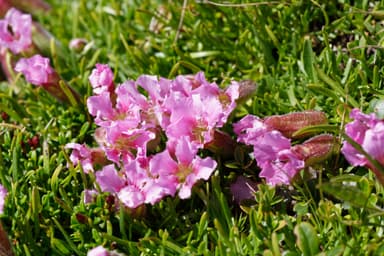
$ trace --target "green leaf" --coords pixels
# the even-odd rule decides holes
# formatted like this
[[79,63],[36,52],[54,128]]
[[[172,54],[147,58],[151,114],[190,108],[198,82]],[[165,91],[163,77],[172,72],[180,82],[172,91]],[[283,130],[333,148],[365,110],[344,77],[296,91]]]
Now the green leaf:
[[340,200],[347,202],[356,207],[369,209],[375,211],[382,212],[384,210],[374,205],[370,205],[369,202],[370,193],[368,193],[360,188],[359,189],[358,183],[347,179],[345,180],[338,179],[336,180],[331,180],[330,182],[324,183],[319,186],[323,191],[335,197]]
[[319,242],[316,231],[315,230],[312,225],[306,222],[303,222],[295,226],[294,231],[295,234],[297,239],[296,241],[297,245],[302,252],[304,256],[309,256],[315,255],[320,252],[319,251]]
[[303,61],[304,69],[306,73],[306,74],[311,82],[316,82],[317,80],[316,73],[314,67],[315,62],[314,58],[314,54],[312,50],[312,44],[310,40],[311,39],[306,38],[304,42]]
[[334,133],[338,133],[340,128],[337,126],[333,125],[329,125],[325,124],[327,125],[316,125],[304,127],[292,134],[292,137],[295,138],[299,137],[305,134],[306,135],[322,133],[327,132]]

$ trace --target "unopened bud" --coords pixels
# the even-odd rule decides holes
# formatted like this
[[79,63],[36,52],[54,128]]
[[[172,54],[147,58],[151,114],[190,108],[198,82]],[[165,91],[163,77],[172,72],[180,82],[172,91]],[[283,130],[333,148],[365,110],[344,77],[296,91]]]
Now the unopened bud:
[[256,83],[254,81],[250,80],[243,80],[239,82],[239,96],[237,100],[236,99],[237,104],[241,104],[252,97],[256,92],[258,87]]
[[[308,111],[296,112],[283,115],[277,115],[268,117],[264,119],[264,124],[268,126],[269,128],[280,131],[285,137],[291,138],[294,133],[299,130],[305,127],[314,125],[327,124],[327,118],[325,113],[319,111],[309,110]],[[303,134],[299,137],[305,137],[305,134]]]
[[314,137],[308,140],[301,144],[296,145],[291,148],[292,153],[293,152],[300,158],[305,162],[305,166],[311,166],[317,163],[320,163],[325,160],[329,157],[334,153],[338,151],[340,147],[340,145],[335,137],[331,135],[327,134],[322,134]]
[[88,43],[86,39],[80,38],[76,38],[72,39],[69,43],[69,47],[70,49],[75,51],[76,52],[81,52],[87,44]]
[[225,159],[229,158],[234,155],[234,150],[236,145],[235,141],[232,139],[230,135],[224,132],[219,130],[215,130],[213,136],[213,140],[208,143],[205,144],[204,147],[214,153],[221,156]]

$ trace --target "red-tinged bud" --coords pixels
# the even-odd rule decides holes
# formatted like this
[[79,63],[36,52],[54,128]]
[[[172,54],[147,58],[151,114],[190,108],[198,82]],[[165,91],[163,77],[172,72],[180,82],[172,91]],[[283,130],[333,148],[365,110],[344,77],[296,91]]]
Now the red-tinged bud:
[[230,135],[226,133],[219,130],[215,130],[213,136],[213,140],[210,142],[205,144],[204,147],[205,148],[216,154],[221,156],[225,159],[229,158],[234,155],[234,150],[236,145],[235,141],[232,139]]
[[256,92],[258,87],[256,83],[254,81],[250,80],[243,80],[239,82],[239,96],[237,100],[236,99],[237,104],[240,104],[251,98]]
[[10,0],[0,0],[0,17],[4,17],[6,13],[12,6],[12,3],[11,5]]
[[88,223],[88,217],[85,215],[80,213],[76,213],[76,218],[79,223],[84,224]]
[[327,134],[321,134],[310,139],[301,144],[293,146],[290,150],[293,152],[300,158],[305,161],[305,167],[311,166],[317,163],[320,163],[325,160],[340,149],[340,144],[334,136]]
[[124,207],[126,213],[131,217],[135,219],[144,219],[147,214],[147,208],[145,204],[143,204],[135,208],[132,208]]
[[33,138],[28,139],[28,144],[32,149],[36,149],[39,145],[40,144],[39,137],[40,136],[36,135],[32,137]]
[[96,166],[103,166],[107,165],[111,163],[106,157],[105,152],[100,148],[91,148],[90,151],[91,155],[91,159],[92,163]]
[[[264,119],[264,124],[272,129],[280,131],[285,137],[291,138],[294,133],[299,130],[305,127],[314,125],[327,124],[327,118],[325,113],[319,111],[309,110],[307,111],[290,113],[288,114],[271,116]],[[305,137],[306,135],[304,134],[299,137]]]
[[72,50],[76,52],[81,52],[87,44],[88,43],[86,39],[80,38],[76,38],[72,39],[69,43],[69,48]]
[[3,121],[7,121],[9,119],[9,115],[5,112],[3,112],[5,111],[1,112],[1,118]]

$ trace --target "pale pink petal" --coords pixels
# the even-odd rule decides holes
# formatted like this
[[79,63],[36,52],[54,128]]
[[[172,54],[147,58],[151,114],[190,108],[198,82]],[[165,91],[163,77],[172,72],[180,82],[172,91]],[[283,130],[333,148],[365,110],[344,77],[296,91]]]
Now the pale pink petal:
[[123,179],[118,173],[115,168],[113,164],[105,166],[104,167],[101,171],[96,172],[96,180],[100,187],[102,191],[107,192],[112,192],[110,193],[118,192],[124,187],[125,183]]
[[113,73],[111,69],[108,65],[104,64],[96,64],[96,68],[94,69],[89,77],[89,80],[93,88],[93,92],[96,94],[100,94],[104,92],[111,92],[111,89],[112,91],[114,86],[113,81]]

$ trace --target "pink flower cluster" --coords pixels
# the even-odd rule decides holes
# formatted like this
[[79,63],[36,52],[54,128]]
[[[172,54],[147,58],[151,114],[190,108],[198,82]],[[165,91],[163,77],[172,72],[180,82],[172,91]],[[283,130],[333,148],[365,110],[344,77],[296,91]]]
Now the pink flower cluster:
[[238,141],[253,146],[253,155],[258,165],[261,169],[259,176],[265,178],[267,183],[271,185],[288,184],[292,181],[291,180],[299,171],[305,167],[305,163],[302,156],[298,154],[292,149],[290,140],[279,131],[274,129],[266,124],[264,121],[257,117],[252,115],[247,115],[238,122],[234,124],[234,131],[238,136]]
[[[345,125],[345,133],[356,142],[361,145],[364,151],[365,151],[382,165],[384,165],[384,121],[378,119],[374,113],[368,114],[364,114],[358,109],[353,109],[349,116],[355,120]],[[343,146],[341,150],[347,160],[354,166],[365,166],[373,170],[378,177],[379,178],[383,176],[372,164],[366,157],[350,144],[346,141],[344,141]]]
[[[216,84],[207,82],[202,72],[195,75],[179,76],[173,80],[147,75],[141,75],[136,81],[130,80],[115,87],[112,70],[107,65],[97,64],[89,79],[95,94],[87,99],[88,112],[93,116],[98,127],[95,132],[95,138],[110,164],[104,165],[103,169],[96,172],[96,180],[102,191],[110,192],[116,195],[123,204],[132,209],[146,203],[154,204],[166,196],[173,196],[177,194],[182,199],[190,197],[192,186],[200,179],[207,180],[215,169],[217,164],[214,160],[208,157],[202,159],[199,155],[199,151],[213,139],[214,130],[220,127],[226,122],[227,118],[236,105],[235,101],[239,95],[239,84],[234,82],[225,90],[220,89]],[[74,164],[81,164],[86,171],[92,171],[96,161],[92,157],[92,149],[72,143],[66,146],[73,149],[71,159]]]

